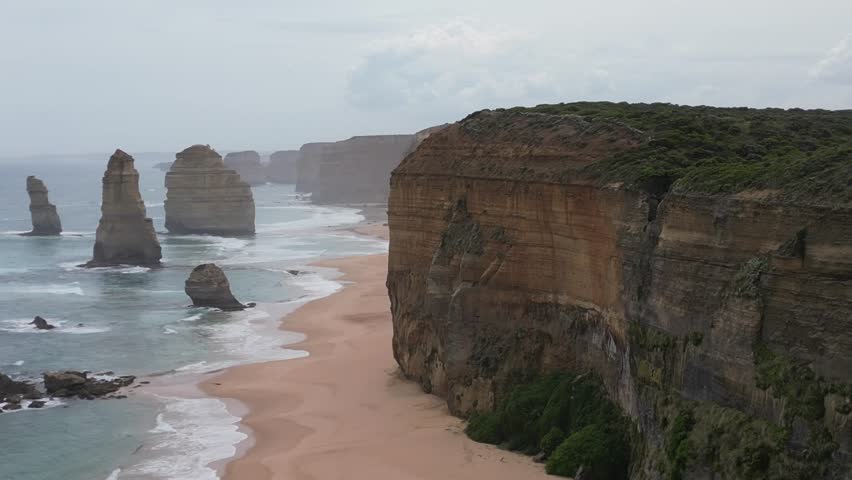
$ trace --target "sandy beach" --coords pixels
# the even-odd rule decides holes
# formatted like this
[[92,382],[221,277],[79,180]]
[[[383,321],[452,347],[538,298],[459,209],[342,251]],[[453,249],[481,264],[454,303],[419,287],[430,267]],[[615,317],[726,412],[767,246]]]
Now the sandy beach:
[[[208,394],[239,400],[249,409],[242,423],[251,429],[254,442],[245,454],[226,465],[224,478],[228,480],[387,479],[509,479],[546,478],[543,467],[522,456],[470,441],[463,433],[463,422],[450,415],[443,399],[423,393],[419,387],[401,377],[391,351],[392,327],[386,288],[387,254],[355,257],[325,262],[318,265],[341,270],[346,287],[331,296],[308,303],[284,318],[281,328],[306,334],[306,342],[288,347],[307,350],[310,354],[307,358],[249,365],[233,368],[201,385]],[[358,229],[359,233],[379,236],[386,235],[386,227],[374,225]]]

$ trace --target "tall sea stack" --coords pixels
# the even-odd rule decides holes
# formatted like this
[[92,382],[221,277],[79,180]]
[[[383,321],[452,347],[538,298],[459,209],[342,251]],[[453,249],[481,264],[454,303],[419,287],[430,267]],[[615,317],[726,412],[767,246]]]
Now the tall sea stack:
[[97,230],[93,259],[85,266],[95,267],[125,264],[129,265],[156,266],[160,264],[161,248],[151,219],[146,217],[146,210],[139,191],[139,172],[134,168],[134,158],[118,148],[110,158],[103,180],[102,205],[102,215]]
[[228,235],[246,235],[255,233],[255,206],[250,186],[234,171],[225,167],[222,157],[208,145],[194,145],[177,154],[170,171],[166,174],[165,183],[167,190],[167,197],[165,201],[166,227],[170,233]]
[[27,176],[26,188],[30,199],[30,208],[33,230],[24,235],[33,236],[52,236],[59,235],[62,230],[60,219],[55,206],[48,201],[48,191],[43,181],[33,176]]

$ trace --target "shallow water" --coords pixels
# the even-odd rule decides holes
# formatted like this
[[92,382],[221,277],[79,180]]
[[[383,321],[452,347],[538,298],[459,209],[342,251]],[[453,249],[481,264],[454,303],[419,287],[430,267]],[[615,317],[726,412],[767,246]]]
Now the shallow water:
[[[164,234],[163,173],[152,166],[169,158],[156,155],[136,155],[142,194],[161,239],[164,268],[125,267],[85,269],[76,266],[90,259],[100,207],[100,181],[108,155],[90,157],[3,161],[0,182],[0,372],[17,377],[37,379],[44,370],[70,369],[140,375],[177,375],[196,374],[251,361],[292,358],[306,353],[279,347],[300,337],[276,331],[278,314],[310,298],[326,295],[341,287],[323,271],[303,266],[318,259],[386,251],[386,243],[357,237],[335,227],[356,223],[363,219],[354,209],[312,206],[294,194],[292,186],[268,185],[253,188],[257,209],[257,236],[240,238]],[[69,401],[49,409],[0,414],[0,478],[27,480],[45,479],[158,478],[189,479],[217,478],[208,463],[233,455],[235,444],[245,437],[220,400],[141,394],[126,400]],[[190,307],[182,285],[194,265],[212,261],[225,268],[234,292],[242,302],[258,302],[258,308],[232,313]],[[58,238],[21,237],[17,234],[30,228],[25,178],[33,173],[44,180],[61,217],[65,234]],[[36,331],[27,323],[38,314],[59,328],[45,332]],[[309,271],[296,277],[286,271],[291,269]]]

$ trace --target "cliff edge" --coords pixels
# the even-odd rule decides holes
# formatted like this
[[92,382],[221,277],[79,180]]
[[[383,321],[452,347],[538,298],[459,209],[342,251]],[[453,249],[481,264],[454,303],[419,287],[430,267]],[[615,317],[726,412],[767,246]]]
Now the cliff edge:
[[394,324],[393,352],[404,373],[430,392],[445,397],[452,412],[464,416],[493,410],[520,381],[548,372],[590,373],[600,378],[607,393],[636,426],[630,478],[751,478],[755,470],[776,478],[849,478],[852,443],[852,126],[852,111],[755,110],[637,104],[581,103],[479,112],[430,136],[392,172],[389,205],[390,243],[388,285]]

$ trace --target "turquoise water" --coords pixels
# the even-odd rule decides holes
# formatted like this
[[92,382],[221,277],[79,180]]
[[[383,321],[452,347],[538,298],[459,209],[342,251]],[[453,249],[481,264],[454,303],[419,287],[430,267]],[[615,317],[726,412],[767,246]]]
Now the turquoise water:
[[[167,155],[136,155],[142,195],[161,238],[164,268],[121,267],[98,269],[78,268],[91,256],[100,205],[100,181],[108,155],[71,158],[37,158],[1,161],[0,194],[0,372],[16,377],[37,379],[43,371],[67,369],[187,378],[233,364],[301,356],[305,353],[281,348],[280,344],[300,338],[277,331],[277,313],[340,288],[326,273],[305,265],[318,259],[386,251],[386,244],[348,234],[342,227],[363,219],[355,209],[313,206],[297,196],[289,185],[266,185],[253,188],[257,209],[257,235],[243,238],[165,234],[163,225],[164,173],[154,168],[154,163],[170,160]],[[217,478],[208,463],[233,455],[234,444],[245,438],[222,402],[215,399],[144,394],[145,387],[130,399],[52,402],[52,408],[0,414],[0,477],[21,480],[61,479],[74,480],[148,478],[193,479]],[[258,308],[230,313],[190,307],[182,286],[192,267],[203,262],[215,262],[226,270],[236,297],[245,302],[258,302]],[[17,235],[31,227],[24,178],[34,174],[44,180],[61,217],[65,234],[58,238],[30,238]],[[60,327],[48,332],[36,332],[27,324],[37,314]],[[293,276],[288,269],[307,270],[305,274]]]

